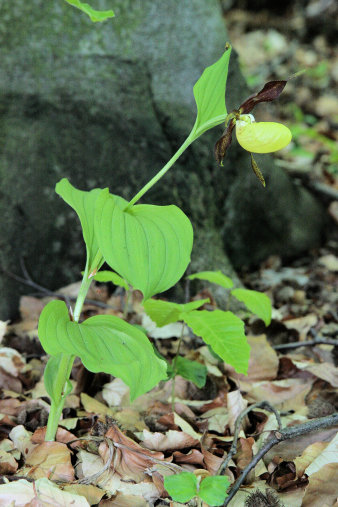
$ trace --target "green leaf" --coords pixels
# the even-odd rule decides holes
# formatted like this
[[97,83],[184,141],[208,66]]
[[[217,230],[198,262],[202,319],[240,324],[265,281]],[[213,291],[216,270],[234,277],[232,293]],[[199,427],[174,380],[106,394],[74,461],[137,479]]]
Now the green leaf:
[[[44,371],[44,384],[47,392],[52,401],[59,404],[60,391],[55,383],[55,381],[59,367],[63,357],[62,353],[58,354],[49,358]],[[72,389],[72,385],[68,379],[67,386],[69,391],[63,395],[68,395]],[[72,362],[70,362],[70,369],[68,377],[70,376],[72,366]]]
[[192,302],[184,304],[179,304],[160,300],[148,299],[143,305],[146,312],[149,316],[156,324],[159,327],[182,320],[181,313],[187,313],[198,308],[202,306],[209,301],[209,299],[205,299]]
[[167,491],[174,501],[178,502],[183,503],[187,502],[197,495],[197,477],[193,473],[185,472],[181,472],[183,473],[171,475],[164,478],[164,486]]
[[194,86],[193,90],[197,107],[197,117],[191,133],[189,137],[195,139],[208,130],[219,124],[224,123],[227,115],[227,111],[225,103],[225,94],[228,71],[229,59],[230,59],[231,47],[227,45],[224,53],[220,59],[212,65],[206,68],[201,76]]
[[117,286],[119,286],[123,288],[127,291],[129,290],[129,287],[126,281],[117,274],[112,271],[106,270],[108,271],[101,271],[96,274],[95,273],[94,280],[95,280],[99,282],[110,282]]
[[248,369],[248,364],[250,353],[250,347],[246,339],[244,332],[244,324],[242,320],[229,311],[225,312],[220,310],[210,311],[194,311],[185,315],[183,319],[196,335],[200,336],[225,362],[233,366],[236,372],[246,374]]
[[101,194],[95,217],[96,223],[95,229],[100,248],[108,265],[127,281],[134,289],[138,289],[143,292],[144,299],[148,299],[153,295],[165,291],[171,287],[182,277],[190,260],[193,238],[193,231],[190,221],[182,211],[175,206],[136,205],[126,211],[127,201],[118,196]]
[[206,271],[200,272],[190,275],[187,277],[191,280],[197,279],[209,281],[209,282],[217,284],[227,289],[232,288],[233,286],[233,281],[219,270],[217,271]]
[[74,209],[80,220],[82,228],[83,236],[86,245],[87,253],[87,267],[89,275],[93,270],[98,269],[103,262],[102,254],[100,254],[99,248],[94,229],[94,222],[95,208],[99,197],[102,193],[104,195],[108,193],[108,189],[103,190],[99,189],[95,189],[88,192],[79,190],[72,186],[66,178],[64,178],[59,182],[57,183],[55,189],[56,193],[62,197],[64,201]]
[[98,11],[92,8],[89,4],[82,2],[79,0],[65,0],[66,2],[75,7],[79,9],[88,15],[93,22],[100,22],[104,21],[109,18],[111,18],[115,16],[114,12],[112,10],[102,11]]
[[243,302],[249,310],[263,320],[267,327],[271,322],[271,315],[272,311],[271,302],[269,298],[266,294],[253,290],[243,289],[238,288],[231,291],[231,295],[241,302]]
[[198,362],[189,360],[179,355],[176,360],[176,373],[186,379],[194,383],[198,388],[203,388],[206,382],[207,374],[207,368],[202,364]]
[[80,357],[87,370],[94,372],[105,372],[120,378],[130,387],[131,400],[151,389],[160,381],[167,378],[165,362],[156,357],[152,345],[144,334],[133,326],[117,317],[109,315],[100,315],[92,317],[80,324],[70,320],[67,308],[63,301],[51,301],[43,310],[40,317],[38,330],[39,338],[44,349],[49,355],[57,355],[62,352]]
[[226,497],[228,496],[226,492],[230,484],[229,478],[226,476],[208,476],[203,479],[200,485],[198,495],[200,498],[210,506],[218,506],[222,505]]

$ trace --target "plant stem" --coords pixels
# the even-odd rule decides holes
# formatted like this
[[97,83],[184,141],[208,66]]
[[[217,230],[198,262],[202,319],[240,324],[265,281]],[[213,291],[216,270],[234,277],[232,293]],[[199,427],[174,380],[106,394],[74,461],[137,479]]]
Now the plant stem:
[[[69,379],[72,367],[75,357],[74,355],[67,354],[63,354],[61,358],[57,374],[54,383],[56,396],[51,402],[50,412],[48,418],[45,441],[54,441],[64,405],[67,396],[66,389],[66,384]],[[88,278],[88,269],[86,269],[83,277],[82,282],[73,312],[73,321],[78,322],[80,317],[84,301],[93,278]]]
[[184,329],[185,327],[185,323],[182,324],[181,334],[179,340],[177,351],[172,364],[174,372],[174,376],[172,380],[172,389],[171,393],[172,403],[172,410],[174,413],[175,403],[175,388],[176,370],[176,366],[177,360],[180,350],[181,345],[183,340]]
[[66,397],[65,391],[66,383],[69,378],[71,370],[75,356],[67,354],[63,354],[60,362],[56,378],[54,379],[55,391],[57,392],[57,396],[58,400],[51,400],[51,406],[47,426],[45,438],[45,441],[54,441]]
[[131,294],[132,289],[129,290],[125,292],[125,297],[123,313],[123,317],[126,321],[128,314],[128,310]]
[[128,211],[147,191],[159,181],[172,166],[181,155],[188,147],[192,143],[194,139],[192,135],[190,134],[185,141],[173,156],[159,172],[139,191],[131,200],[126,207],[124,211]]

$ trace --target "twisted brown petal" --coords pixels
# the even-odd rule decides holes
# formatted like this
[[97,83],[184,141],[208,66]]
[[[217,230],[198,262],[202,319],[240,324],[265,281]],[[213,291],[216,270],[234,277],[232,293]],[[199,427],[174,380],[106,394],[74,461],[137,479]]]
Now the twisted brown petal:
[[220,139],[216,142],[214,150],[215,157],[217,162],[221,165],[223,165],[223,160],[225,156],[226,152],[232,141],[232,132],[235,126],[237,120],[233,119],[229,122],[229,123],[226,129]]
[[261,90],[257,94],[253,95],[241,104],[240,108],[241,114],[246,114],[250,113],[256,104],[262,102],[267,102],[272,101],[279,97],[285,87],[287,80],[282,80],[280,81],[273,81],[267,82]]

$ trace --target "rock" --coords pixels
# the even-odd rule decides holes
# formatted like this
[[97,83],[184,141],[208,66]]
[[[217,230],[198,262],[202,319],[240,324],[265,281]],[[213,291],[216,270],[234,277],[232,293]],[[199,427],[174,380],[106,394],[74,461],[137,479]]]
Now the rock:
[[[114,0],[115,18],[102,24],[92,24],[88,17],[65,2],[49,2],[16,0],[14,8],[10,2],[3,4],[0,25],[1,60],[0,65],[1,150],[0,155],[0,265],[3,270],[19,273],[19,258],[24,258],[28,270],[35,281],[51,289],[78,280],[84,265],[84,250],[79,223],[74,213],[54,192],[55,182],[67,176],[80,189],[109,186],[112,192],[129,198],[163,166],[187,136],[195,120],[195,108],[192,87],[205,68],[221,56],[227,38],[217,0],[200,0],[163,2],[159,0]],[[263,189],[252,173],[248,153],[233,146],[222,169],[213,161],[213,146],[221,132],[220,128],[203,135],[182,157],[157,186],[144,197],[143,202],[159,204],[175,203],[188,213],[193,223],[198,247],[193,253],[194,266],[226,270],[230,264],[226,250],[235,266],[258,263],[270,254],[295,255],[320,242],[323,212],[313,197],[294,182],[266,156],[260,163],[268,184],[267,190]],[[16,313],[19,294],[30,290],[1,274],[0,283],[0,318],[6,319]],[[230,111],[245,99],[248,93],[233,52],[227,92],[227,104]],[[112,7],[109,1],[101,0],[100,9]]]

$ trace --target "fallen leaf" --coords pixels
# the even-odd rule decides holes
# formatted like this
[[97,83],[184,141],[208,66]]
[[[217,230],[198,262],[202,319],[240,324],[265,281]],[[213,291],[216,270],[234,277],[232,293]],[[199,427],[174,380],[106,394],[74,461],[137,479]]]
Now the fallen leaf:
[[18,377],[18,376],[26,365],[26,362],[22,355],[20,354],[14,349],[6,347],[2,347],[0,350],[0,366],[4,371],[8,373],[14,377]]
[[0,342],[1,344],[4,336],[5,336],[7,329],[7,325],[10,321],[9,320],[5,321],[0,320]]
[[114,415],[114,411],[102,403],[86,394],[87,393],[81,393],[80,398],[81,398],[81,402],[86,412],[91,413],[98,414],[102,416],[104,416],[108,415],[113,417]]
[[200,416],[201,420],[206,419],[208,423],[208,431],[214,431],[220,434],[224,434],[226,426],[229,422],[229,414],[227,408],[223,406],[217,407],[207,411]]
[[[58,488],[57,485],[51,482],[46,478],[41,478],[34,482],[29,482],[24,479],[9,483],[0,485],[0,507],[7,507],[15,506],[20,507],[27,507],[31,506],[37,507],[44,506],[63,507],[67,506],[78,507],[90,507],[88,501],[83,497],[69,493]],[[15,502],[13,505],[13,499]]]
[[311,328],[317,324],[318,318],[317,314],[308,314],[307,316],[287,320],[283,320],[283,324],[289,329],[296,329],[299,334],[299,340],[304,341]]
[[187,421],[181,417],[175,412],[174,415],[174,423],[182,429],[182,431],[190,436],[194,439],[198,440],[198,441],[202,438],[202,434],[197,433]]
[[337,487],[338,467],[338,463],[330,463],[325,465],[309,477],[309,482],[302,503],[302,507],[313,507],[317,506],[324,507],[331,507],[337,499],[338,492]]
[[333,364],[329,363],[312,363],[308,361],[293,361],[293,362],[297,368],[303,371],[307,371],[331,384],[334,387],[338,387],[338,370]]
[[305,470],[305,473],[310,476],[317,472],[324,466],[331,463],[338,463],[338,433],[331,441],[314,460]]
[[18,425],[14,428],[13,428],[9,434],[9,438],[13,441],[15,448],[19,450],[21,454],[25,457],[32,450],[36,447],[36,444],[33,444],[31,441],[32,432],[26,430],[23,425]]
[[30,451],[26,457],[25,465],[18,473],[35,479],[39,479],[43,477],[50,478],[56,481],[70,482],[74,480],[74,470],[72,465],[70,456],[71,452],[65,444],[58,442],[43,442]]
[[194,438],[187,434],[182,431],[170,430],[164,434],[156,432],[152,433],[144,429],[142,439],[142,444],[147,448],[152,450],[161,451],[176,450],[186,448],[195,447],[199,445],[199,440]]
[[[279,361],[276,351],[271,346],[267,340],[265,335],[258,336],[248,336],[247,340],[251,348],[248,371],[247,375],[238,374],[234,373],[232,376],[248,381],[271,380],[275,379],[278,371]],[[263,357],[265,361],[261,361]]]
[[338,257],[332,254],[328,254],[328,255],[323,256],[318,259],[318,263],[322,265],[327,269],[330,271],[334,272],[338,271]]
[[[248,403],[241,395],[241,391],[238,389],[227,394],[227,405],[229,416],[229,426],[232,435],[234,433],[236,421],[240,413],[247,407]],[[241,427],[245,428],[248,423],[247,415],[242,421]]]
[[301,456],[297,457],[294,461],[296,468],[297,476],[300,477],[304,475],[305,470],[322,452],[325,448],[329,445],[328,442],[316,442],[305,448]]
[[63,491],[69,492],[69,493],[81,496],[86,498],[86,499],[90,505],[94,505],[99,504],[100,501],[105,494],[105,491],[98,487],[93,485],[77,484],[67,484],[62,486]]
[[129,403],[129,393],[130,389],[121,379],[115,378],[112,382],[108,383],[103,386],[102,395],[109,407],[114,406],[122,406],[125,404]]
[[14,457],[9,453],[3,450],[0,450],[0,474],[6,475],[9,474],[13,474],[17,471],[18,465],[18,464]]
[[112,499],[106,500],[101,501],[99,505],[101,507],[147,507],[149,505],[145,499],[140,496],[130,495],[118,492],[116,496]]

